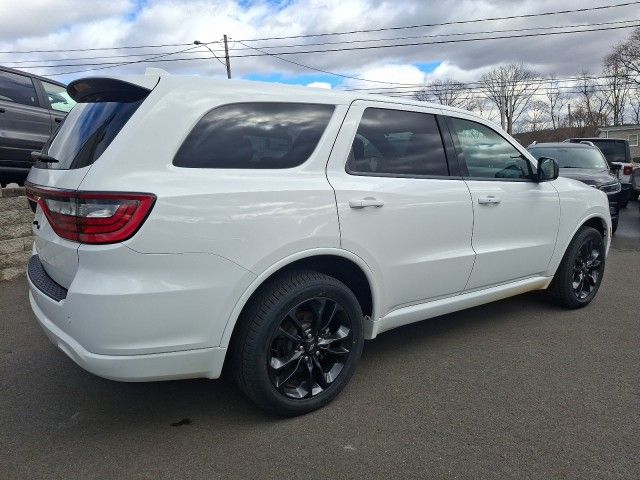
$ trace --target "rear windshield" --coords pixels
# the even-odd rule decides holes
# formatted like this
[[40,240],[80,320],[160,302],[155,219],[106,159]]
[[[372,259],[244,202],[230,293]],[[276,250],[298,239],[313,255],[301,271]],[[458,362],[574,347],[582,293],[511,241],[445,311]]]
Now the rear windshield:
[[43,149],[44,153],[58,160],[58,163],[52,163],[36,162],[35,168],[58,169],[77,169],[93,164],[100,156],[144,100],[145,99],[129,102],[113,102],[79,103],[68,113],[60,127]]
[[294,103],[257,102],[224,105],[208,112],[196,125],[187,137],[174,158],[173,164],[180,167],[197,168],[279,169],[295,167],[306,161],[315,149],[330,119],[334,109],[334,105]]
[[626,150],[626,146],[624,142],[620,142],[602,141],[592,140],[593,143],[601,150],[608,162],[627,162]]

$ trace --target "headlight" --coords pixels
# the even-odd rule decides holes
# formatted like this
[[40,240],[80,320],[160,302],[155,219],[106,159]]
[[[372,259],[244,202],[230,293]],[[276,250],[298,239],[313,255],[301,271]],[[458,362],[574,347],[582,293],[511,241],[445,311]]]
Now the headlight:
[[597,188],[602,191],[609,195],[609,194],[613,194],[617,193],[621,191],[621,186],[620,182],[616,182],[610,184],[598,186]]

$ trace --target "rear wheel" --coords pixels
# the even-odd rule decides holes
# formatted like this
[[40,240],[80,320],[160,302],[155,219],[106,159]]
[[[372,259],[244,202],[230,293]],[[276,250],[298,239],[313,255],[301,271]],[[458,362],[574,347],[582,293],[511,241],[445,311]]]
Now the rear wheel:
[[551,294],[559,304],[568,308],[578,308],[588,305],[594,298],[600,286],[605,266],[605,248],[603,236],[596,229],[589,227],[583,227],[575,236],[567,249],[549,289]]
[[272,413],[290,416],[303,414],[321,407],[337,396],[353,374],[363,346],[362,312],[356,297],[344,284],[332,277],[313,271],[293,271],[283,273],[270,281],[252,301],[242,316],[233,347],[233,369],[237,384],[257,405]]

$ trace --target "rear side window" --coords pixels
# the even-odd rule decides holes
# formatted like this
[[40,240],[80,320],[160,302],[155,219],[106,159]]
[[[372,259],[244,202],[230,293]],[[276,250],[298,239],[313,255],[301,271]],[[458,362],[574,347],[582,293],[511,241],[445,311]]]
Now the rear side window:
[[347,171],[352,174],[376,175],[425,176],[448,176],[449,172],[443,144],[438,126],[434,115],[415,112],[374,108],[366,108],[357,131],[347,163]]
[[5,71],[0,71],[0,100],[9,101],[21,104],[33,106],[39,106],[35,89],[31,78]]
[[230,104],[216,108],[207,113],[196,125],[184,141],[174,159],[173,164],[178,167],[197,168],[279,169],[295,167],[305,162],[314,151],[334,111],[334,105],[290,103],[257,102]]
[[41,81],[43,87],[47,96],[51,109],[65,113],[70,111],[76,103],[68,94],[65,87],[47,82]]

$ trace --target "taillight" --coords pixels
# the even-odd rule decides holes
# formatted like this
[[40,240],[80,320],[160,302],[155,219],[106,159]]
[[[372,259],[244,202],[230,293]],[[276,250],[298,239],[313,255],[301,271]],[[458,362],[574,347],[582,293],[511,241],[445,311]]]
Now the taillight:
[[631,175],[633,172],[633,167],[629,165],[627,165],[623,167],[623,175]]
[[28,198],[40,205],[52,228],[56,234],[65,239],[91,244],[105,244],[121,242],[130,238],[137,232],[147,217],[156,199],[155,195],[144,193],[115,193],[87,192],[64,190],[37,186],[26,182]]

